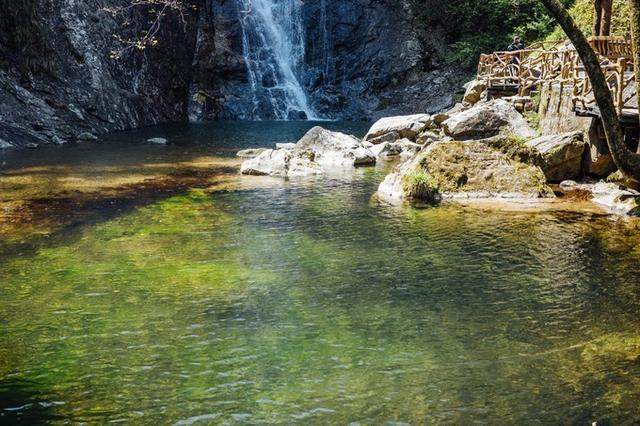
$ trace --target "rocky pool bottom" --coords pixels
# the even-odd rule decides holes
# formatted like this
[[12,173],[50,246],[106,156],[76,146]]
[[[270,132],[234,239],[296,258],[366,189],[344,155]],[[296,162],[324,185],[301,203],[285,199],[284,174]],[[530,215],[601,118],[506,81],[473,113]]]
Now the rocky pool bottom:
[[[236,150],[295,141],[311,126],[305,123],[248,123],[154,129],[114,136],[106,142],[40,151],[3,154],[0,179],[3,220],[0,264],[0,422],[155,422],[187,424],[451,422],[514,423],[632,423],[640,420],[640,225],[637,220],[562,208],[503,211],[455,205],[427,208],[387,206],[370,198],[389,170],[381,165],[337,175],[295,179],[238,176]],[[368,126],[333,124],[334,128],[361,136]],[[142,143],[158,134],[171,140],[167,147]]]

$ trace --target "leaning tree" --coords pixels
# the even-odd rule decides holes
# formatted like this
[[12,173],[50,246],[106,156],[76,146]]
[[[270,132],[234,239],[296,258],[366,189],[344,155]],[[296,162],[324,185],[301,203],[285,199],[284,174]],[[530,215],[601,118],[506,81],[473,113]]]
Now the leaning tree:
[[[592,85],[595,99],[599,109],[608,145],[615,163],[624,176],[634,180],[640,183],[640,154],[632,152],[625,143],[623,130],[616,109],[613,98],[600,65],[600,60],[596,52],[591,48],[586,37],[578,27],[566,8],[559,0],[540,0],[559,24],[572,42],[584,66]],[[640,0],[629,0],[634,9],[633,18],[637,20],[639,12]],[[634,43],[636,62],[638,53],[638,42]],[[634,31],[634,40],[638,39],[640,32]],[[637,21],[633,28],[637,30],[639,25]]]

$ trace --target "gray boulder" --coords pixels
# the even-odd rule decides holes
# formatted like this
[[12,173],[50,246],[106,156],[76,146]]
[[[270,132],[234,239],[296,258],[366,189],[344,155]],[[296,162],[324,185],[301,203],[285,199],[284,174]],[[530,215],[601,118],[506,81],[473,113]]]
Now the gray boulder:
[[465,85],[465,93],[463,97],[463,102],[473,105],[480,101],[485,93],[487,88],[486,82],[479,80],[473,80]]
[[439,141],[424,149],[417,155],[401,165],[392,173],[386,177],[379,187],[378,197],[393,204],[406,200],[417,200],[427,202],[437,202],[443,199],[476,199],[481,198],[514,199],[518,200],[553,197],[553,192],[546,184],[545,176],[540,168],[517,160],[500,150],[480,141]]
[[265,150],[255,157],[244,161],[241,167],[241,173],[250,175],[289,176],[301,176],[318,174],[340,168],[368,165],[373,165],[376,161],[375,155],[357,138],[337,132],[332,132],[320,127],[314,127],[290,149]]
[[537,136],[536,132],[530,127],[524,118],[516,109],[512,104],[500,99],[496,99],[488,102],[479,103],[472,108],[453,115],[442,124],[445,134],[456,140],[474,140],[491,137],[501,134],[513,136],[526,139],[533,138]]
[[545,136],[528,141],[526,145],[540,154],[542,161],[540,165],[546,177],[549,182],[558,182],[575,179],[581,176],[582,170],[583,157],[586,146],[581,132],[574,132],[558,135]]
[[371,128],[363,140],[370,141],[377,140],[379,143],[391,140],[381,140],[380,137],[389,134],[394,134],[394,139],[404,138],[415,139],[417,135],[433,125],[433,120],[429,114],[415,114],[415,115],[388,117],[383,118],[377,121]]
[[291,155],[289,151],[285,150],[271,150],[269,149],[264,151],[256,157],[244,161],[241,166],[241,173],[246,175],[267,176],[279,176],[283,177],[287,176]]
[[291,152],[293,157],[302,158],[308,158],[312,161],[324,167],[373,165],[377,162],[375,156],[369,149],[364,146],[360,140],[353,136],[327,130],[321,127],[317,126],[307,132]]

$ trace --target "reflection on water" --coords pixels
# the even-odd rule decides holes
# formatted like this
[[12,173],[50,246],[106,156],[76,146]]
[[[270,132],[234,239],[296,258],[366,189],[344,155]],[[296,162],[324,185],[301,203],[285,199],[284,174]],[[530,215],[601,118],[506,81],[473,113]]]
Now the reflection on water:
[[640,420],[640,231],[635,225],[601,217],[558,213],[488,213],[468,208],[397,209],[371,202],[370,197],[384,173],[378,169],[358,169],[353,175],[290,181],[270,180],[269,185],[219,192],[196,189],[123,213],[103,222],[83,225],[28,253],[16,253],[0,262],[0,420],[99,422],[109,421],[193,423],[317,423],[452,422],[547,423]]

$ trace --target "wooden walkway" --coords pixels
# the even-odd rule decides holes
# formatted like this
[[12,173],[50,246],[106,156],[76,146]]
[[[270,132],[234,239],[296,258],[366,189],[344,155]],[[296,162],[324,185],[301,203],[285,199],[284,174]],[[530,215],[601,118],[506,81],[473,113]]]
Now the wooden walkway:
[[[577,53],[573,46],[564,42],[542,43],[531,46],[524,50],[509,52],[497,52],[481,56],[478,67],[478,78],[486,82],[490,94],[516,95],[521,98],[531,96],[532,92],[537,91],[543,83],[553,83],[572,88],[573,108],[577,115],[596,117],[600,116],[593,94],[593,88]],[[602,68],[614,98],[615,105],[622,120],[638,120],[637,86],[635,79],[631,40],[621,37],[593,37],[588,40],[594,50],[599,53]]]

